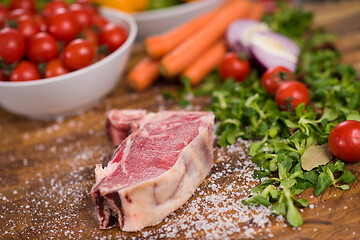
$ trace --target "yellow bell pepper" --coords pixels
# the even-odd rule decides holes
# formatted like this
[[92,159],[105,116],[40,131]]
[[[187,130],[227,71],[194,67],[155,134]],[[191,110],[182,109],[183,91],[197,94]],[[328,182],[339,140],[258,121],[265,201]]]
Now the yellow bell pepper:
[[143,11],[147,9],[149,5],[149,0],[95,0],[93,1],[103,6],[104,6],[118,9],[123,11],[130,12],[134,12]]

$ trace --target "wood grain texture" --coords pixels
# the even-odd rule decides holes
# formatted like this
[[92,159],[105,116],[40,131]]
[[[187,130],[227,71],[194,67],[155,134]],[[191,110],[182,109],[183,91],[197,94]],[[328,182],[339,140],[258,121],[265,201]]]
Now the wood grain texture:
[[[165,90],[175,90],[178,84],[160,82],[153,88],[140,94],[131,92],[122,81],[116,89],[94,108],[78,116],[51,122],[32,121],[9,113],[0,108],[0,239],[143,239],[147,238],[158,239],[185,238],[245,239],[249,238],[264,239],[268,238],[281,239],[360,239],[360,163],[348,164],[347,168],[357,175],[356,181],[350,184],[351,189],[345,192],[333,187],[318,197],[314,197],[311,189],[304,192],[301,196],[309,200],[310,206],[301,211],[305,223],[299,228],[291,228],[262,208],[248,208],[239,203],[257,182],[251,179],[252,167],[247,158],[246,152],[249,142],[240,141],[234,146],[227,149],[215,148],[215,164],[211,173],[188,202],[158,225],[136,233],[123,233],[117,228],[106,230],[99,230],[94,208],[89,192],[95,181],[93,172],[95,164],[108,162],[115,148],[108,140],[105,128],[106,112],[113,108],[141,108],[156,112],[161,109],[179,109],[176,105],[161,98],[161,93]],[[360,76],[360,1],[346,1],[320,4],[307,4],[306,7],[314,11],[316,18],[316,25],[325,27],[327,31],[339,34],[336,45],[343,54],[343,62],[354,65]],[[134,49],[128,67],[133,66],[144,54],[143,46],[139,43]],[[200,98],[195,104],[195,109],[205,109],[209,102],[208,98]]]

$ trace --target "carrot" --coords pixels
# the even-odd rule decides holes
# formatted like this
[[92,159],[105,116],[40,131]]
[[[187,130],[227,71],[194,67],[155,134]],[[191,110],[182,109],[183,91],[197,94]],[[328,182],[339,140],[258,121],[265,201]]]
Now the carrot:
[[223,8],[222,8],[210,22],[189,38],[168,54],[163,57],[161,61],[160,72],[163,75],[169,77],[175,76],[180,73],[196,58],[222,36],[224,35],[229,24],[233,21],[239,18],[245,17],[252,5],[248,0],[232,0]]
[[148,56],[146,56],[135,65],[132,69],[127,76],[127,82],[131,88],[132,88],[137,91],[141,91],[145,89],[151,85],[158,78],[159,74],[159,68],[160,62]]
[[220,9],[217,9],[190,20],[181,25],[170,30],[162,34],[151,36],[145,39],[144,41],[147,53],[154,58],[159,58],[163,56],[171,51],[181,43],[185,40],[192,35],[212,19],[215,15]]
[[190,80],[190,84],[193,86],[199,84],[203,78],[221,62],[226,53],[226,44],[224,40],[222,40],[217,42],[207,51],[200,57],[195,60],[190,66],[186,68],[182,75],[182,76],[187,78]]
[[255,20],[260,20],[262,17],[265,10],[264,4],[261,2],[254,2],[252,7],[248,14],[248,18]]

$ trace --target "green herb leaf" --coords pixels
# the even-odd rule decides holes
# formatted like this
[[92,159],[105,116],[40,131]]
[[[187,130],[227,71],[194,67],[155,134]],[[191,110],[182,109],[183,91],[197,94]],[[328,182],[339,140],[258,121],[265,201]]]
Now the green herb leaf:
[[326,119],[328,122],[333,121],[337,119],[339,115],[339,112],[332,108],[330,108],[326,110],[318,121],[319,122],[321,122]]
[[334,166],[334,168],[335,166],[334,171],[338,172],[342,172],[345,168],[345,163],[343,161],[337,160]]
[[254,179],[260,179],[264,177],[266,177],[270,175],[270,172],[265,170],[254,170],[254,174],[253,175]]
[[298,118],[301,118],[304,114],[306,108],[305,103],[302,103],[298,105],[296,109],[296,114]]
[[323,172],[321,172],[318,177],[314,193],[315,196],[319,196],[322,193],[331,185],[332,181],[331,177],[327,174]]
[[284,154],[280,154],[278,158],[278,171],[279,177],[281,180],[286,178],[290,175],[289,172],[292,165],[292,161],[293,161],[291,158]]
[[343,185],[339,186],[342,190],[349,190],[350,189],[349,185]]
[[266,207],[269,207],[270,204],[268,200],[265,198],[259,195],[255,195],[257,196],[254,196],[254,199],[260,204]]
[[360,113],[356,112],[358,113],[351,113],[347,115],[346,120],[353,120],[360,121]]
[[356,177],[354,174],[353,174],[348,170],[344,170],[342,176],[340,177],[345,184],[350,183],[354,181],[355,181]]
[[285,216],[286,212],[286,203],[284,194],[283,192],[280,196],[279,200],[275,203],[271,209],[271,211],[273,214]]
[[291,199],[287,201],[287,209],[286,218],[289,224],[294,227],[297,227],[303,224],[303,220],[302,217],[297,209],[294,205]]
[[281,182],[280,188],[281,187],[289,188],[289,189],[294,186],[297,182],[295,179],[291,178],[286,178],[285,180],[284,178]]
[[318,177],[318,173],[314,170],[310,171],[308,171],[304,172],[304,178],[311,183],[314,184],[317,182]]
[[308,201],[305,199],[297,199],[293,198],[294,201],[297,206],[302,207],[307,207],[308,205]]

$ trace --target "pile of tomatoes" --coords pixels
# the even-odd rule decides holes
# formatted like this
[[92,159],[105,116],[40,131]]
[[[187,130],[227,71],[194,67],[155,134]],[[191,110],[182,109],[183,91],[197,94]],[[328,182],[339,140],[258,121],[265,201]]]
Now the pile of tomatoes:
[[36,0],[12,0],[8,7],[0,3],[0,81],[26,81],[54,77],[86,67],[100,60],[121,46],[126,40],[128,36],[127,32],[123,27],[110,22],[99,14],[98,8],[88,0],[78,0],[71,4],[67,4],[64,0],[54,0],[45,4],[42,10],[37,12]]
[[[268,70],[262,75],[261,80],[262,86],[264,87],[268,94],[273,95],[280,110],[294,111],[299,104],[303,103],[307,106],[310,100],[310,96],[308,88],[302,83],[296,80],[295,75],[291,71],[286,68],[280,66]],[[239,58],[235,52],[228,52],[222,60],[219,66],[219,73],[222,79],[226,80],[232,77],[235,82],[241,82],[246,79],[250,72],[251,66],[248,60]]]

